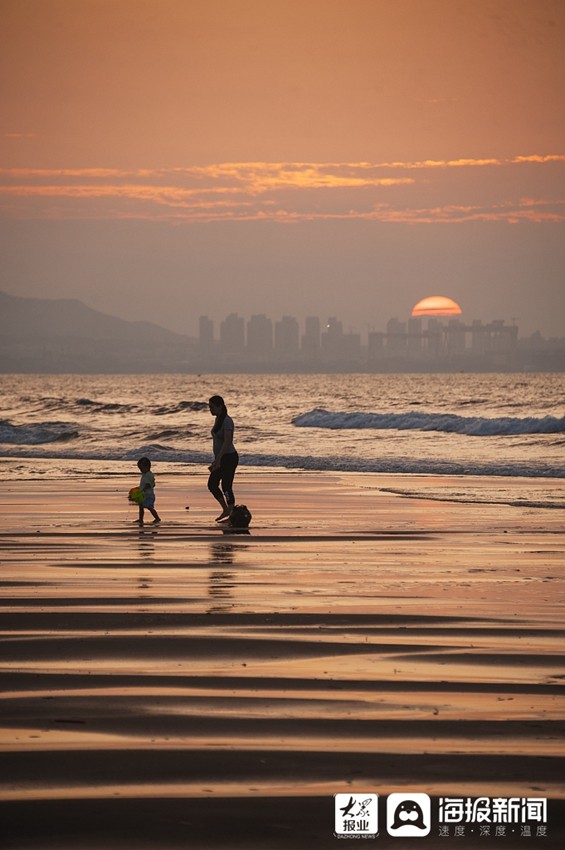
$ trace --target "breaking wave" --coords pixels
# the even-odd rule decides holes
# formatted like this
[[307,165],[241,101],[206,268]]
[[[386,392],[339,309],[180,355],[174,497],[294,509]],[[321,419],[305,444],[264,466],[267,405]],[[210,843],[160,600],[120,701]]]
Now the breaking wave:
[[44,411],[57,410],[69,410],[78,415],[85,412],[89,415],[100,413],[106,413],[110,414],[121,413],[149,412],[156,416],[173,415],[187,411],[199,411],[208,409],[208,402],[193,400],[184,400],[166,405],[142,405],[134,403],[128,403],[94,400],[88,397],[71,398],[53,397],[35,398],[23,397],[23,401],[35,409]]
[[151,411],[156,415],[171,415],[183,412],[187,410],[195,411],[208,410],[208,403],[199,401],[181,401],[177,403],[178,404],[155,407]]
[[131,405],[127,405],[118,403],[106,402],[98,402],[85,398],[76,399],[76,405],[79,407],[86,407],[91,409],[96,412],[105,412],[112,413],[118,411],[123,411],[128,412],[135,408]]
[[565,433],[565,417],[527,417],[523,418],[511,417],[490,418],[480,417],[464,417],[458,415],[414,412],[381,414],[361,412],[332,412],[322,409],[316,409],[295,417],[291,422],[297,427],[305,427],[338,430],[346,429],[401,430],[435,431],[472,436],[503,436],[534,434],[548,434]]
[[36,445],[57,442],[65,442],[76,438],[80,435],[77,429],[67,423],[61,422],[47,422],[39,424],[23,425],[15,425],[7,420],[0,420],[0,443],[19,445]]

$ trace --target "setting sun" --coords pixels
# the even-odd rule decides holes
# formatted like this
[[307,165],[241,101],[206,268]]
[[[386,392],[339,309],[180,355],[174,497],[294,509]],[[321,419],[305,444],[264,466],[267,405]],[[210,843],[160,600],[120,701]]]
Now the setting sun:
[[425,298],[421,300],[413,307],[411,315],[414,317],[421,316],[450,316],[461,315],[462,311],[459,305],[455,301],[448,297],[435,295]]

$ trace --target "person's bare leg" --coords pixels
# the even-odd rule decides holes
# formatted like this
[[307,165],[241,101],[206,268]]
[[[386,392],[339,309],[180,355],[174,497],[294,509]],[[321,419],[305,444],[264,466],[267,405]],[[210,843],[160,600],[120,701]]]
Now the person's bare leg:
[[216,523],[228,518],[231,512],[229,507],[225,500],[224,496],[220,497],[222,498],[216,497],[218,501],[222,507],[222,513],[215,519]]

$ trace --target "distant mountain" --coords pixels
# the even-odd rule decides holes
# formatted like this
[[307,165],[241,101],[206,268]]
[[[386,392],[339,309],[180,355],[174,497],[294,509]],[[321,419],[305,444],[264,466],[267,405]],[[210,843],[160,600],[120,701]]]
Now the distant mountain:
[[195,341],[187,336],[181,335],[150,322],[128,321],[96,311],[78,300],[72,299],[56,300],[18,297],[0,291],[0,372],[126,372],[131,373],[181,371],[188,363]]
[[100,340],[117,339],[139,340],[142,336],[146,340],[175,343],[186,342],[188,338],[150,322],[129,321],[105,314],[93,309],[76,299],[43,299],[16,297],[0,291],[0,333],[13,337],[26,337],[38,335],[48,337],[73,336]]

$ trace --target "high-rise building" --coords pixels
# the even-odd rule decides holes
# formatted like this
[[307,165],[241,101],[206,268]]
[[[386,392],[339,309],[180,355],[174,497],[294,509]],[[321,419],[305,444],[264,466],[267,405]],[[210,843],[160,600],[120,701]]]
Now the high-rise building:
[[471,328],[471,349],[474,354],[481,355],[485,354],[488,350],[489,346],[489,333],[488,329],[481,320],[473,320]]
[[434,359],[440,356],[443,350],[443,327],[441,321],[436,317],[429,317],[428,322],[426,335],[427,345],[427,352],[430,358]]
[[199,347],[203,350],[209,351],[213,348],[214,342],[214,323],[206,316],[200,316],[199,321]]
[[220,343],[222,351],[228,353],[240,353],[244,351],[245,347],[245,325],[244,318],[232,313],[225,318],[221,323],[220,328]]
[[305,330],[302,339],[302,350],[305,356],[310,357],[317,355],[320,349],[321,341],[321,330],[319,317],[307,316],[305,320]]
[[399,321],[397,318],[391,318],[387,323],[386,329],[387,333],[387,350],[391,353],[395,353],[396,354],[405,352],[406,348],[407,340],[406,322]]
[[359,334],[343,332],[343,324],[335,317],[330,317],[327,322],[326,329],[321,336],[321,345],[324,356],[333,361],[342,359],[347,360],[353,360],[358,359],[361,351],[361,338]]
[[368,335],[368,343],[367,350],[369,363],[382,360],[385,354],[384,344],[386,336],[383,332],[370,331]]
[[330,317],[327,322],[325,329],[321,335],[321,346],[324,354],[331,356],[340,356],[341,352],[341,346],[343,334],[343,327],[342,322],[335,317]]
[[275,323],[274,334],[274,347],[277,355],[294,357],[299,349],[299,325],[296,317],[287,316],[283,316],[282,319]]
[[518,329],[515,325],[509,326],[504,324],[504,320],[494,320],[488,327],[490,335],[490,350],[496,352],[513,352],[516,348]]
[[264,357],[272,354],[273,344],[273,321],[264,314],[258,314],[251,317],[247,324],[247,353],[253,356]]
[[446,340],[446,349],[449,354],[460,353],[465,352],[466,342],[466,326],[458,319],[450,319],[445,330]]
[[422,319],[419,317],[410,317],[407,324],[408,330],[407,346],[410,352],[417,353],[422,350]]

